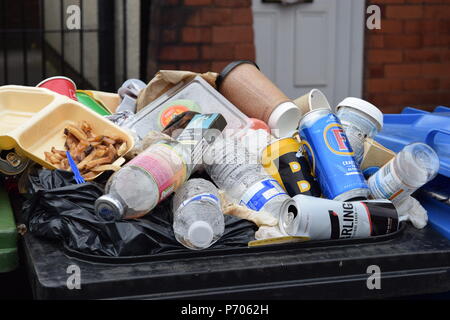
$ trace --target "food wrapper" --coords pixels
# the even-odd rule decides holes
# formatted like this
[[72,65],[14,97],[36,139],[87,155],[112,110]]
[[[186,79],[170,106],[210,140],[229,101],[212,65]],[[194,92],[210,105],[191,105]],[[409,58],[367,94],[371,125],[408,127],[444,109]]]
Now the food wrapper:
[[215,82],[218,74],[213,72],[209,72],[201,74],[188,71],[160,70],[155,76],[148,84],[147,87],[142,90],[139,95],[136,103],[137,105],[137,112],[144,108],[153,101],[173,87],[179,83],[185,81],[190,81],[198,75],[200,76],[212,86],[216,88]]

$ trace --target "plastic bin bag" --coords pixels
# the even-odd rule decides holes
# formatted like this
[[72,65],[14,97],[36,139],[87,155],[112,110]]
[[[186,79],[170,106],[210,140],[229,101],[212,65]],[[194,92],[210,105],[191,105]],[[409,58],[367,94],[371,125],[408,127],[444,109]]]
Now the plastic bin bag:
[[[81,184],[75,184],[72,173],[64,171],[43,169],[30,173],[28,192],[32,195],[23,203],[23,211],[26,216],[29,231],[39,236],[60,241],[70,249],[83,253],[94,255],[113,256],[132,256],[153,255],[165,252],[183,252],[190,251],[176,241],[172,228],[171,201],[167,200],[154,209],[153,212],[140,219],[111,222],[103,221],[94,214],[94,201],[104,193],[101,186],[92,182]],[[225,215],[225,231],[221,239],[208,249],[240,247],[246,247],[249,241],[253,241],[257,227],[251,222],[231,216]]]

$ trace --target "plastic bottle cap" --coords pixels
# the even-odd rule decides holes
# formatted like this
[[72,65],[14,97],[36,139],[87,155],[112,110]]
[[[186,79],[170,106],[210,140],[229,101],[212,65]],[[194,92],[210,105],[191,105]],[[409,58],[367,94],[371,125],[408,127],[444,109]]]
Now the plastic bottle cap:
[[[273,129],[278,129],[278,138],[285,137],[291,133],[298,127],[301,116],[301,112],[297,105],[292,102],[284,102],[277,107],[272,113],[269,118],[268,122],[269,128]],[[277,130],[275,130],[275,135]]]
[[348,97],[341,101],[336,108],[336,113],[340,107],[348,107],[356,109],[366,114],[375,120],[379,132],[383,126],[383,113],[374,105],[364,100],[358,98],[352,97]]
[[95,210],[96,214],[105,220],[109,221],[116,220],[120,220],[124,213],[124,209],[123,205],[119,201],[112,197],[108,195],[103,195],[96,200],[95,205]]
[[207,222],[203,221],[196,221],[190,225],[188,232],[188,238],[191,243],[197,247],[205,248],[209,246],[211,243],[213,239],[213,230],[212,228]]

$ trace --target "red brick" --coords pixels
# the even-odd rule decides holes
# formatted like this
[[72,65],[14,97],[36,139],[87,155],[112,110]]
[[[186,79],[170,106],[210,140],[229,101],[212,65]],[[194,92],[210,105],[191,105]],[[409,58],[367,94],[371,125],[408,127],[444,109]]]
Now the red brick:
[[180,63],[180,70],[190,71],[200,73],[208,72],[210,69],[210,63],[208,62],[187,62],[185,63]]
[[225,25],[232,24],[233,22],[233,18],[234,12],[235,10],[227,8],[202,8],[201,13],[201,19],[204,21],[209,25]]
[[233,12],[232,17],[232,21],[234,25],[252,25],[253,23],[253,15],[252,8],[248,7],[246,8],[242,8],[234,9]]
[[439,33],[448,34],[450,33],[450,20],[440,20],[436,22],[440,25],[438,25],[438,31]]
[[420,65],[414,64],[394,64],[392,65],[386,65],[385,68],[385,74],[386,78],[408,78],[418,76],[420,76],[422,71]]
[[424,18],[441,19],[439,18],[447,19],[450,15],[450,4],[448,4],[448,0],[446,5],[425,5],[424,8]]
[[408,19],[421,18],[423,15],[423,7],[419,5],[391,5],[386,7],[386,17],[388,18],[401,19]]
[[383,48],[384,46],[384,37],[381,35],[372,35],[372,34],[367,37],[367,48]]
[[159,53],[159,59],[167,61],[177,61],[195,60],[199,58],[199,49],[195,46],[166,46],[162,47]]
[[207,60],[223,60],[234,59],[235,55],[234,50],[234,45],[232,44],[216,44],[214,45],[206,45],[202,46],[201,53],[202,51],[202,59]]
[[237,60],[255,60],[255,47],[252,42],[247,44],[238,44],[235,46],[234,57]]
[[374,0],[376,1],[371,1],[371,4],[396,4],[403,3],[406,1],[404,0]]
[[402,89],[402,80],[400,79],[369,79],[367,82],[367,90],[369,93],[384,92],[390,92],[401,91]]
[[408,79],[404,80],[403,85],[405,90],[413,91],[418,90],[435,90],[439,88],[439,79]]
[[369,50],[368,55],[368,62],[371,63],[394,63],[401,62],[402,60],[402,51],[398,50],[378,50],[372,49],[374,50]]
[[211,71],[219,73],[220,72],[221,72],[224,67],[228,65],[231,61],[213,61],[211,67]]
[[185,43],[206,43],[211,41],[211,29],[209,28],[204,28],[206,27],[201,28],[185,27],[182,31],[182,41]]
[[177,65],[178,64],[163,63],[159,63],[158,66],[159,69],[162,70],[177,70],[179,69]]
[[446,47],[450,46],[450,36],[448,35],[436,33],[432,33],[430,34],[424,35],[423,40],[423,46],[426,47]]
[[404,25],[403,27],[404,33],[421,33],[421,31],[423,27],[423,20],[406,20],[404,21]]
[[161,41],[164,43],[172,43],[177,41],[178,39],[178,34],[177,29],[163,29],[161,33]]
[[447,62],[450,61],[450,51],[448,48],[447,51],[443,51],[442,54],[442,60],[443,62]]
[[404,53],[404,61],[407,62],[437,62],[441,61],[441,50],[439,49],[420,49],[418,50],[405,50]]
[[389,19],[385,20],[381,20],[381,29],[376,29],[369,31],[372,32],[382,34],[401,34],[403,30],[402,21],[400,20],[396,20]]
[[184,0],[184,4],[188,6],[195,6],[208,5],[212,4],[212,0]]
[[368,66],[368,77],[371,78],[383,78],[384,76],[384,66],[382,65],[372,65]]
[[450,78],[442,78],[441,80],[440,78],[440,83],[439,88],[441,88],[441,90],[450,90]]
[[212,39],[213,43],[228,43],[232,42],[234,43],[253,42],[253,26],[213,26],[213,37]]
[[421,36],[417,35],[385,35],[384,38],[384,46],[387,50],[387,48],[392,48],[392,49],[396,48],[400,49],[407,48],[417,48],[421,47],[422,44],[422,40]]
[[239,7],[250,7],[251,5],[251,0],[215,0],[214,3],[216,6],[221,7],[230,7],[234,8]]
[[450,63],[444,63],[446,64],[440,63],[427,63],[422,65],[422,71],[423,75],[432,76],[448,76],[450,73]]

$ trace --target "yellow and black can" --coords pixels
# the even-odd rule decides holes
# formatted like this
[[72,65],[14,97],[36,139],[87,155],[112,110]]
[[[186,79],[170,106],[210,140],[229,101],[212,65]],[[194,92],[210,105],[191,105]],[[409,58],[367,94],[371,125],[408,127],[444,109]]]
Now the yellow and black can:
[[276,179],[291,197],[301,194],[320,197],[321,193],[319,185],[313,176],[308,162],[302,151],[302,147],[299,141],[291,137],[277,140],[265,147],[262,152],[261,157],[261,162],[266,171],[275,179]]

